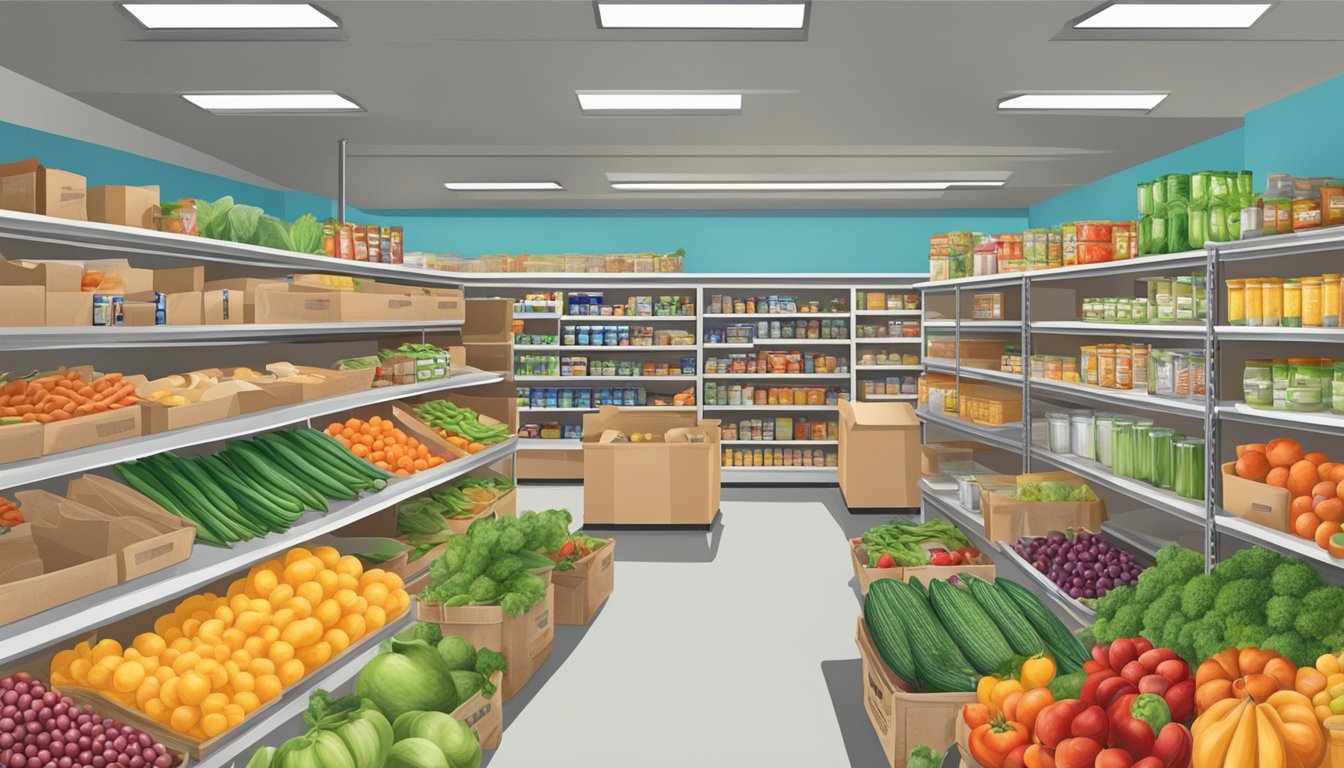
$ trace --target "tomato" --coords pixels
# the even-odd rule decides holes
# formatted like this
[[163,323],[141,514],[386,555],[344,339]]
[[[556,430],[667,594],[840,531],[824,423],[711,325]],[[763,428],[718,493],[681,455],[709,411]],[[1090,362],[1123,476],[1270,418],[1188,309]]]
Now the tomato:
[[1034,732],[1039,714],[1048,706],[1054,703],[1054,697],[1048,688],[1035,688],[1025,692],[1017,704],[1016,719],[1024,724],[1029,730]]
[[1036,737],[1046,747],[1055,747],[1070,736],[1070,729],[1074,718],[1088,707],[1082,701],[1070,699],[1053,703],[1043,708],[1039,713],[1034,725]]
[[948,553],[948,557],[952,560],[952,565],[959,565],[964,564],[964,557],[957,551],[952,551]]
[[1076,716],[1070,726],[1070,735],[1076,737],[1089,738],[1103,744],[1107,741],[1110,729],[1110,724],[1106,710],[1099,706],[1092,705]]
[[1109,707],[1111,703],[1124,696],[1138,693],[1137,687],[1122,677],[1112,677],[1104,680],[1096,687],[1096,699],[1094,703],[1104,707]]
[[979,703],[965,704],[962,712],[963,720],[967,726],[973,730],[979,726],[988,723],[990,719],[990,710],[987,705]]
[[977,548],[968,546],[957,549],[956,552],[962,556],[963,560],[967,563],[973,563],[981,557],[981,552]]
[[1099,753],[1096,759],[1096,768],[1130,768],[1133,762],[1129,753],[1122,749],[1116,748],[1108,748]]
[[887,553],[883,553],[879,558],[877,562],[877,567],[880,569],[891,568],[895,567],[895,561],[891,554]]
[[1003,764],[1003,768],[1027,768],[1025,754],[1031,745],[1024,744],[1017,747],[1005,757]]
[[1176,722],[1172,722],[1165,725],[1158,734],[1152,750],[1152,756],[1159,760],[1164,768],[1187,768],[1192,758],[1193,742],[1191,732],[1184,726]]
[[1033,744],[1027,747],[1024,757],[1027,768],[1056,768],[1054,758],[1053,750],[1040,744]]
[[1139,654],[1137,650],[1133,639],[1125,638],[1118,638],[1111,643],[1108,649],[1107,658],[1109,668],[1118,671],[1123,670],[1128,663],[1136,660]]
[[1026,747],[1030,740],[1029,731],[1020,723],[999,717],[972,730],[969,745],[973,758],[984,768],[1004,768],[1006,758],[1020,747]]
[[1087,704],[1098,704],[1097,692],[1101,683],[1117,676],[1114,671],[1107,669],[1102,670],[1089,674],[1082,686],[1080,693],[1080,699]]
[[945,550],[935,549],[930,554],[928,564],[932,566],[948,566],[954,564],[951,554]]
[[[1134,763],[1130,768],[1168,768],[1158,757],[1150,756],[1142,759]],[[1184,768],[1184,766],[1173,766],[1170,766],[1170,768]]]
[[1055,756],[1056,765],[1060,768],[1093,768],[1102,749],[1102,744],[1095,740],[1083,737],[1076,737],[1063,740],[1056,749]]

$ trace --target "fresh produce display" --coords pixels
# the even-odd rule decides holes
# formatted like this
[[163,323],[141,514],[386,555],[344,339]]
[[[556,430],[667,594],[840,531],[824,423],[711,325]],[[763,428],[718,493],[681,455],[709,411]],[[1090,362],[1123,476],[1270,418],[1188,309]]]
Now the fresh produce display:
[[[855,546],[861,545],[867,554],[869,567],[884,568],[932,565],[961,565],[978,561],[980,553],[960,530],[946,520],[932,520],[924,523],[907,523],[894,521],[869,529],[861,538],[853,542]],[[943,546],[926,548],[921,545],[933,543]]]
[[1140,638],[1119,638],[1108,645],[1098,644],[1093,646],[1091,660],[1084,664],[1084,669],[1089,673],[1080,693],[1079,699],[1088,704],[1102,704],[1126,693],[1151,694],[1162,697],[1172,720],[1183,723],[1191,720],[1196,710],[1197,681],[1192,679],[1189,665],[1169,648],[1154,648],[1150,641]]
[[1145,637],[1156,645],[1172,649],[1193,666],[1229,647],[1253,646],[1277,652],[1299,666],[1310,665],[1319,655],[1344,648],[1344,588],[1325,586],[1312,566],[1260,547],[1250,546],[1217,563],[1206,575],[1201,555],[1172,543],[1157,552],[1156,565],[1142,572],[1136,587],[1117,587],[1097,602],[1098,621],[1085,631],[1095,641],[1105,643],[1121,637]]
[[1344,717],[1344,676],[1344,653],[1327,653],[1320,656],[1313,667],[1303,667],[1298,670],[1295,689],[1310,698],[1318,718],[1323,723],[1330,722],[1341,722]]
[[0,766],[18,768],[56,766],[60,768],[73,768],[122,766],[140,768],[168,768],[178,761],[164,746],[149,735],[113,719],[101,717],[91,705],[78,706],[75,702],[28,674],[22,672],[0,679],[0,762]]
[[487,426],[479,420],[479,413],[469,408],[457,406],[446,400],[436,400],[417,405],[414,410],[417,418],[432,427],[449,442],[469,453],[477,453],[489,446],[509,439],[512,435],[507,424],[499,423]]
[[0,527],[7,528],[11,528],[24,522],[24,518],[18,505],[14,501],[0,496]]
[[1288,766],[1317,766],[1324,755],[1325,739],[1308,698],[1295,691],[1282,689],[1262,700],[1249,696],[1220,700],[1197,718],[1192,727],[1194,755],[1199,768],[1282,768]]
[[1069,502],[1094,501],[1098,499],[1095,493],[1086,483],[1075,485],[1065,482],[1046,481],[1021,483],[1017,486],[1015,498],[1021,501],[1035,501],[1046,502],[1065,501]]
[[207,593],[189,597],[154,622],[153,631],[141,633],[126,647],[108,637],[91,646],[87,641],[55,655],[51,664],[52,685],[85,687],[194,739],[205,740],[237,726],[253,711],[407,609],[411,600],[398,576],[378,569],[365,570],[358,559],[329,547],[295,548],[280,558],[256,565],[245,576],[232,582],[224,596]]
[[1301,444],[1290,438],[1279,438],[1264,444],[1237,445],[1238,458],[1234,470],[1239,478],[1287,489],[1292,498],[1289,514],[1288,528],[1295,536],[1313,541],[1333,557],[1344,559],[1344,498],[1339,491],[1344,488],[1344,463],[1331,463],[1323,452],[1305,452]]
[[253,206],[236,204],[231,196],[226,196],[212,202],[201,199],[194,199],[196,211],[196,230],[193,234],[208,238],[263,246],[302,253],[320,255],[324,253],[322,226],[312,214],[305,214],[291,224],[264,213],[263,209]]
[[572,517],[567,510],[547,510],[542,512],[526,511],[518,517],[486,517],[475,521],[464,535],[450,538],[446,552],[430,566],[430,582],[420,594],[422,600],[441,602],[446,607],[473,605],[500,605],[508,615],[520,615],[546,598],[546,584],[533,571],[553,568],[555,562],[537,553],[559,549],[568,537]]
[[1122,693],[1095,705],[1076,699],[1061,700],[1046,706],[1036,715],[1034,733],[1037,745],[1025,753],[1024,764],[1068,768],[1089,768],[1094,765],[1104,768],[1186,768],[1192,763],[1192,734],[1184,725],[1173,721],[1163,699],[1155,694]]
[[1254,698],[1258,701],[1267,701],[1271,695],[1280,690],[1296,690],[1298,667],[1275,652],[1248,646],[1242,649],[1228,648],[1201,663],[1195,674],[1197,711],[1202,714],[1219,701],[1226,699]]
[[390,474],[353,458],[325,434],[305,428],[272,432],[246,440],[227,441],[225,450],[187,460],[169,452],[115,465],[115,470],[122,480],[173,514],[196,525],[198,540],[220,546],[287,530],[306,509],[327,512],[327,500],[356,498],[362,491],[383,489]]
[[355,455],[381,470],[400,476],[406,476],[444,464],[448,460],[431,454],[429,448],[397,427],[393,421],[375,415],[367,421],[351,418],[344,422],[333,422],[324,431]]
[[1013,544],[1014,551],[1071,597],[1086,603],[1104,596],[1115,586],[1135,586],[1142,568],[1129,553],[1115,547],[1103,534],[1071,529],[1063,533],[1054,532],[1044,537],[1021,538]]
[[122,373],[109,373],[88,380],[81,369],[71,368],[30,379],[17,379],[6,382],[0,390],[0,417],[16,417],[26,422],[49,423],[136,405],[140,400],[132,383],[124,381]]
[[558,571],[573,570],[576,562],[590,555],[612,540],[587,536],[581,533],[576,533],[570,535],[558,548],[552,551],[542,551],[541,554],[556,562],[553,570]]

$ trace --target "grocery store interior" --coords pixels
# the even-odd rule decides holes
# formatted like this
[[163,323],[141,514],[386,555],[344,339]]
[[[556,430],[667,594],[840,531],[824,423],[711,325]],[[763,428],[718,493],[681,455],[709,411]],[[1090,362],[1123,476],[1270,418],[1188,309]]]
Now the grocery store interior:
[[0,768],[1344,768],[1344,1],[1232,0],[0,0]]

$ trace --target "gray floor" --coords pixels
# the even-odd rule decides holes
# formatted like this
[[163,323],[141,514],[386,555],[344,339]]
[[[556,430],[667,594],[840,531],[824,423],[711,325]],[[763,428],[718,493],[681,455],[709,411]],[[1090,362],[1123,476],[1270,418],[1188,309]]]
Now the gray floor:
[[[506,730],[501,748],[487,758],[490,768],[638,768],[882,766],[884,759],[862,707],[859,663],[853,637],[859,609],[845,541],[887,517],[850,516],[834,488],[725,489],[719,522],[712,532],[618,532],[616,591],[588,627],[558,627],[553,657],[521,693],[505,705]],[[582,489],[577,486],[523,486],[518,509],[567,507],[581,517]]]

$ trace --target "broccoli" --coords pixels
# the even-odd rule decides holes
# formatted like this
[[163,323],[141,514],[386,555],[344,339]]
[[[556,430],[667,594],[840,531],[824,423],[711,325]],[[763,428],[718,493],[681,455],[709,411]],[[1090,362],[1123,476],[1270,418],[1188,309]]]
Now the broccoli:
[[906,764],[907,768],[939,768],[943,762],[943,755],[923,744],[919,744],[914,747],[909,754]]
[[573,521],[572,515],[565,509],[553,509],[540,512],[524,512],[518,519],[525,536],[524,548],[533,551],[549,552],[558,549],[569,535],[569,528]]
[[524,570],[523,563],[516,555],[507,554],[498,558],[486,571],[486,575],[496,581],[501,583],[513,578]]
[[1297,632],[1306,638],[1320,640],[1332,633],[1336,630],[1338,620],[1335,614],[1316,611],[1305,610],[1296,617],[1293,625]]
[[497,671],[507,671],[507,662],[503,655],[487,648],[481,648],[477,653],[474,670],[481,675],[484,681],[481,688],[484,695],[488,698],[494,695],[496,687],[491,681],[491,676]]
[[1226,615],[1240,610],[1263,609],[1271,596],[1268,580],[1263,579],[1241,578],[1224,584],[1215,598],[1214,611],[1219,614]]
[[442,631],[438,624],[424,622],[419,622],[413,626],[407,638],[411,640],[422,639],[431,645],[437,645],[443,637]]
[[1290,561],[1281,564],[1274,569],[1271,576],[1271,585],[1275,595],[1301,597],[1318,588],[1322,585],[1322,581],[1316,570],[1307,563],[1299,561]]
[[1214,577],[1208,574],[1199,574],[1194,577],[1181,589],[1181,612],[1187,616],[1194,618],[1202,617],[1212,609],[1218,589]]
[[500,590],[498,582],[485,575],[480,575],[472,580],[467,592],[473,602],[479,604],[492,604],[499,598]]
[[1319,588],[1305,595],[1302,601],[1302,611],[1313,613],[1318,612],[1326,612],[1338,617],[1340,608],[1344,603],[1344,589],[1329,586]]
[[1274,634],[1264,640],[1260,646],[1265,649],[1276,651],[1282,655],[1300,666],[1310,666],[1319,655],[1321,647],[1308,641],[1295,631],[1289,631]]
[[1296,597],[1284,595],[1276,595],[1268,601],[1266,609],[1267,626],[1274,632],[1281,632],[1290,630],[1294,628],[1296,619],[1301,612],[1301,601]]
[[1195,576],[1204,572],[1204,558],[1201,554],[1177,544],[1169,544],[1158,551],[1155,559],[1157,568],[1166,571],[1174,571],[1173,581],[1183,584]]
[[1220,621],[1205,620],[1200,622],[1192,636],[1193,644],[1196,657],[1202,659],[1209,659],[1227,647],[1224,626]]
[[1129,638],[1139,636],[1142,624],[1142,607],[1137,603],[1132,603],[1121,608],[1111,622],[1111,630],[1115,637]]
[[1186,660],[1198,664],[1203,658],[1195,655],[1195,634],[1203,624],[1202,620],[1191,620],[1182,627],[1172,648]]
[[1325,653],[1337,653],[1340,649],[1344,649],[1344,631],[1336,631],[1324,638],[1322,642],[1326,649]]
[[1099,600],[1097,606],[1097,613],[1099,617],[1107,619],[1114,618],[1119,609],[1133,602],[1135,598],[1135,588],[1128,585],[1122,585],[1109,590],[1106,595]]
[[1259,547],[1251,546],[1238,551],[1232,557],[1216,566],[1214,572],[1221,580],[1228,581],[1247,578],[1258,579],[1268,579],[1276,567],[1287,559],[1270,550]]
[[1235,630],[1228,633],[1225,638],[1229,645],[1241,648],[1252,646],[1258,646],[1268,637],[1272,634],[1267,626],[1246,624],[1241,626]]
[[514,616],[522,614],[544,599],[546,594],[546,584],[537,576],[530,573],[524,573],[506,582],[503,586],[503,593],[499,603],[507,614]]
[[1099,618],[1090,625],[1084,627],[1075,634],[1083,645],[1089,647],[1097,643],[1102,642],[1099,637],[1109,637],[1110,630],[1109,629],[1110,620],[1105,618]]
[[1232,636],[1238,633],[1243,627],[1262,625],[1265,620],[1263,613],[1252,610],[1237,610],[1222,617],[1224,636],[1230,640]]
[[1158,646],[1165,646],[1164,637],[1162,631],[1167,621],[1173,613],[1179,613],[1181,601],[1181,591],[1176,589],[1169,589],[1145,608],[1142,614],[1141,634]]
[[1163,624],[1159,634],[1162,643],[1154,642],[1160,646],[1174,649],[1182,631],[1186,625],[1190,623],[1190,619],[1180,613],[1172,613]]

